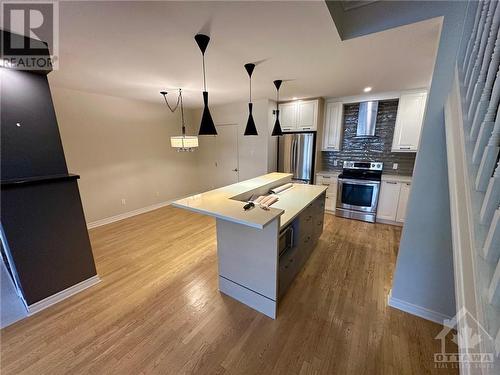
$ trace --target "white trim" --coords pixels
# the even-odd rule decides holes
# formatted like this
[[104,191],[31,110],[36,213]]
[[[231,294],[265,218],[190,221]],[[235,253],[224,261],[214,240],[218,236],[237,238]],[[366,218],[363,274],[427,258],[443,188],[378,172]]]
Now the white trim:
[[[444,326],[446,321],[452,319],[452,317],[411,303],[399,299],[392,296],[392,289],[388,297],[388,306],[392,307],[397,309],[411,314],[436,323],[440,324]],[[453,326],[449,328],[454,328]]]
[[376,218],[376,223],[391,225],[398,226],[402,227],[404,223],[402,222],[395,221],[393,220],[380,218]]
[[[463,307],[478,320],[483,323],[481,307],[477,302],[478,298],[477,292],[478,288],[473,247],[475,242],[474,233],[474,222],[473,211],[470,193],[471,189],[468,166],[466,156],[462,101],[457,67],[455,67],[455,75],[454,84],[445,105],[445,125],[450,204],[451,222],[454,265],[456,310],[460,311]],[[464,327],[459,325],[456,330],[463,332]],[[466,343],[462,343],[463,348],[471,347]]]
[[194,193],[175,198],[174,199],[158,203],[148,206],[131,211],[130,211],[113,216],[106,218],[90,222],[87,223],[87,229],[92,229],[104,225],[119,221],[141,214],[152,211],[170,205],[175,201],[181,199],[194,195],[199,194],[200,193]]
[[272,300],[271,299],[233,282],[219,275],[219,291],[230,297],[231,297],[253,309],[273,319],[276,319],[277,311],[277,302]]
[[46,298],[42,300],[28,306],[28,316],[30,316],[53,305],[90,287],[100,282],[101,281],[98,275],[92,277],[70,287]]
[[172,200],[168,201],[162,202],[141,208],[123,213],[110,217],[102,219],[87,223],[87,228],[90,229],[115,222],[123,220],[137,215],[148,212],[170,205],[174,201]]

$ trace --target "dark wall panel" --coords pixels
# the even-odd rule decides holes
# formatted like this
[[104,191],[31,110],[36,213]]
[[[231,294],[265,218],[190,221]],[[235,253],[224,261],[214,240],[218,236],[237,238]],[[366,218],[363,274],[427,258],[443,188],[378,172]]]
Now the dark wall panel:
[[49,86],[46,76],[32,73],[0,68],[1,89],[0,96],[1,150],[1,180],[29,177],[64,174],[68,173]]
[[32,304],[96,275],[96,271],[76,180],[47,182],[43,184],[2,186],[1,197],[1,222],[6,234],[11,255],[14,261],[23,292],[28,305]]

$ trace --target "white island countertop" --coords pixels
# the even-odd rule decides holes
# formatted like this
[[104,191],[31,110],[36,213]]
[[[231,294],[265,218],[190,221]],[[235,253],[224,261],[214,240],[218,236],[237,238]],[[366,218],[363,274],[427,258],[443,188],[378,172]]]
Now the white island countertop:
[[291,174],[275,172],[227,186],[178,200],[173,202],[173,206],[186,209],[229,221],[261,229],[281,215],[280,227],[282,228],[289,224],[292,220],[314,200],[326,190],[326,186],[294,184],[292,188],[277,194],[280,200],[273,204],[268,211],[264,210],[257,206],[250,210],[244,212],[243,207],[246,202],[237,199],[248,199],[254,193],[260,195],[275,187],[282,185],[291,181]]

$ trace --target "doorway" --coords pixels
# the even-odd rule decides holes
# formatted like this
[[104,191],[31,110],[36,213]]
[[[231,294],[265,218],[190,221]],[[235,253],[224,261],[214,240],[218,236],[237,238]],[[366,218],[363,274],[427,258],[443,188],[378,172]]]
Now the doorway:
[[215,187],[221,187],[239,182],[238,148],[238,126],[235,124],[229,124],[227,125],[216,125],[218,135],[215,138],[215,171],[214,175],[215,179]]

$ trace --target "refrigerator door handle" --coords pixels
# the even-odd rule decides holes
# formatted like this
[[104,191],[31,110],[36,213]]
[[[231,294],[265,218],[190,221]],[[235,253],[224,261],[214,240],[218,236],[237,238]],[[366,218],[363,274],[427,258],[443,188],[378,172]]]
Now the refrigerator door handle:
[[292,172],[294,176],[294,178],[297,173],[297,139],[295,136],[292,142],[292,156],[291,154],[292,160]]

